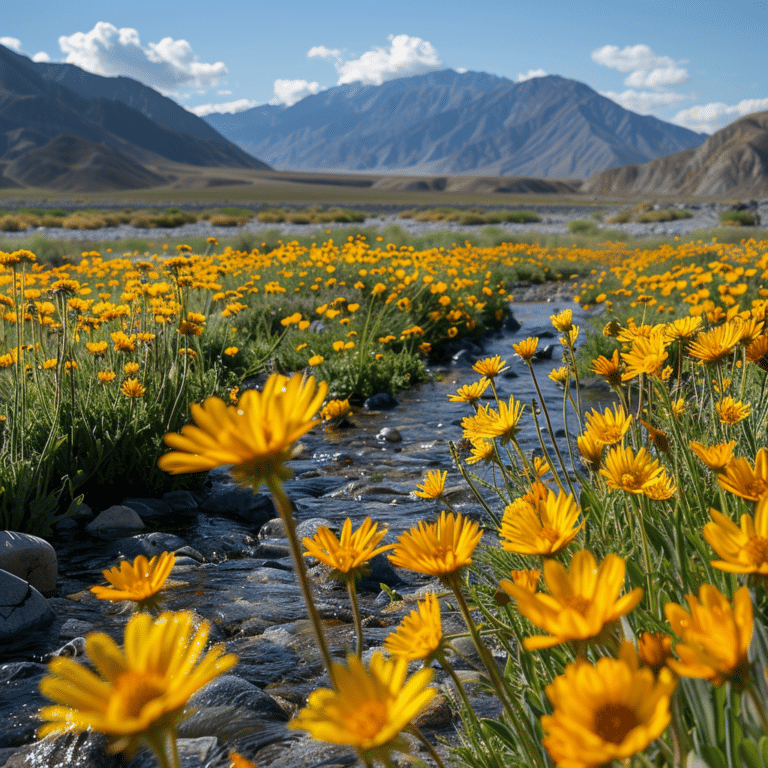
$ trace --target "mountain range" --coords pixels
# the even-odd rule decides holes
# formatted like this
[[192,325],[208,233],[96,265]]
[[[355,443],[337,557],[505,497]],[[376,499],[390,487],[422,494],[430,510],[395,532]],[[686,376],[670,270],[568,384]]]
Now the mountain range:
[[205,119],[218,131],[246,151],[281,170],[327,172],[332,171],[397,174],[529,176],[542,178],[581,179],[606,168],[643,162],[700,145],[707,135],[628,111],[582,83],[552,75],[519,82],[483,73],[446,70],[393,80],[380,85],[345,84],[305,98],[290,107],[265,105],[235,114],[209,114]]
[[107,78],[93,75],[69,64],[36,63],[0,45],[0,169],[3,186],[24,185],[79,190],[115,189],[157,185],[170,181],[167,169],[175,164],[221,168],[266,169],[266,165],[228,141],[202,120],[152,89],[126,78]]
[[690,194],[768,196],[768,112],[746,116],[710,136],[627,111],[582,83],[553,75],[517,82],[487,74],[447,70],[390,81],[378,86],[356,84],[342,85],[305,98],[291,106],[265,105],[235,114],[213,114],[202,119],[151,88],[127,77],[101,77],[69,64],[35,62],[0,45],[0,187],[26,187],[84,191],[116,190],[169,185],[181,187],[267,184],[271,189],[321,183],[340,189],[367,188],[395,192],[519,193],[523,192],[604,195]]
[[742,196],[768,197],[768,110],[742,117],[709,137],[698,148],[681,152],[640,165],[630,165],[603,171],[589,178],[581,187],[581,191],[601,195],[630,195],[643,194],[650,189],[660,194],[718,195],[736,192]]

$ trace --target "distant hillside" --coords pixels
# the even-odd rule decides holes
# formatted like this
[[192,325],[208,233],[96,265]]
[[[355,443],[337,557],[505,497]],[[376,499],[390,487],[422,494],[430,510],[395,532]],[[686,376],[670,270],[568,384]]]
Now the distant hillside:
[[[168,162],[201,167],[264,169],[268,167],[218,134],[200,119],[148,88],[125,78],[105,78],[87,73],[69,65],[40,65],[0,45],[0,164],[6,176],[17,183],[34,185],[32,179],[49,179],[45,186],[74,189],[89,182],[120,189],[118,168],[125,172],[124,188],[162,183],[166,180],[146,167]],[[67,177],[50,175],[56,167],[66,176],[61,160],[73,151],[82,159],[82,152],[90,153],[93,160],[79,182],[70,173]],[[71,139],[49,147],[50,141],[65,135]],[[151,115],[130,106],[131,98]],[[102,145],[103,150],[95,154],[90,144]],[[29,152],[47,147],[46,151],[27,156]],[[76,90],[64,85],[65,80],[76,85]],[[97,171],[106,174],[100,182]],[[73,144],[72,137],[82,141]],[[45,161],[46,152],[53,153]],[[47,170],[42,173],[40,162]],[[31,173],[28,166],[38,169]]]
[[731,194],[742,196],[768,197],[768,110],[743,117],[712,135],[698,149],[681,152],[643,164],[625,166],[604,171],[589,178],[582,187],[582,191],[593,194],[632,195],[653,193],[710,195]]
[[393,173],[417,175],[477,175],[580,179],[607,168],[646,161],[697,146],[707,137],[657,119],[632,113],[581,83],[552,75],[518,83],[488,74],[447,70],[387,82],[379,86],[343,85],[305,98],[289,108],[266,105],[236,114],[212,114],[204,118],[223,135],[279,170]]

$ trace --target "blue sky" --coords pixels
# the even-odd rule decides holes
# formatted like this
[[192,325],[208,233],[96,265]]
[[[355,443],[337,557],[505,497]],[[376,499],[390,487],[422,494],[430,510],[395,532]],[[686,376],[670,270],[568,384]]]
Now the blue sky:
[[282,3],[239,0],[200,3],[196,0],[133,0],[126,2],[4,0],[0,28],[0,43],[38,60],[67,61],[102,75],[127,75],[152,86],[199,114],[214,111],[233,111],[263,103],[289,103],[343,82],[379,83],[396,77],[445,68],[488,72],[515,80],[542,74],[555,74],[579,80],[631,110],[709,133],[747,113],[768,109],[768,0],[533,0],[483,0],[472,9],[467,0],[390,0],[377,4],[346,0],[286,0]]

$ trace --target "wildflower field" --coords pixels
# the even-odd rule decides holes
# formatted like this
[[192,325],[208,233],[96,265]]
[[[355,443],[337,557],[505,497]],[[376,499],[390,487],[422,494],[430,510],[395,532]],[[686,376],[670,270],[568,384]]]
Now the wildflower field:
[[[676,243],[646,250],[606,242],[599,250],[547,249],[532,245],[428,252],[378,247],[354,238],[340,247],[328,242],[308,252],[288,244],[274,252],[108,260],[88,253],[77,268],[39,269],[28,252],[5,254],[4,402],[11,402],[3,425],[4,483],[40,472],[57,452],[84,461],[76,430],[85,418],[117,419],[121,438],[150,441],[168,433],[160,468],[176,477],[229,463],[238,482],[271,491],[288,533],[294,565],[331,687],[316,690],[288,727],[355,749],[362,763],[391,765],[419,739],[439,766],[441,757],[412,721],[435,695],[433,663],[445,670],[444,691],[461,718],[460,743],[449,752],[456,765],[588,768],[606,765],[768,768],[766,577],[768,573],[768,448],[766,444],[768,348],[768,241]],[[466,404],[462,441],[450,446],[456,467],[486,514],[478,521],[452,508],[445,494],[446,473],[431,471],[414,492],[442,509],[386,545],[384,520],[297,540],[289,501],[282,489],[298,439],[316,424],[321,407],[340,414],[339,400],[363,396],[377,375],[399,375],[399,387],[424,375],[423,362],[457,337],[481,332],[504,318],[512,283],[525,274],[572,276],[578,272],[577,302],[606,308],[591,329],[577,327],[568,309],[551,316],[563,357],[548,375],[563,384],[562,403],[540,402],[540,413],[497,396],[494,382],[508,362],[498,356],[476,362],[477,381],[458,390],[453,399]],[[167,612],[152,622],[142,613],[127,625],[124,651],[97,633],[86,646],[99,675],[70,660],[56,660],[41,688],[57,705],[43,709],[43,735],[92,728],[106,733],[118,750],[149,745],[163,766],[178,766],[174,735],[189,695],[236,661],[216,646],[201,659],[206,627],[194,636],[186,614]],[[354,585],[371,557],[385,552],[395,566],[435,576],[434,588],[364,664],[365,639]],[[348,588],[358,639],[344,664],[331,657],[303,563],[306,557],[328,564]],[[106,599],[127,599],[155,613],[170,566],[166,556],[104,573],[117,591],[96,587]],[[460,614],[476,650],[477,674],[471,681],[453,671],[454,639],[442,633],[441,615],[448,610]],[[581,409],[579,381],[587,373],[605,378],[616,398],[604,411]],[[527,338],[508,350],[524,360],[537,388],[539,338]],[[579,434],[555,436],[549,414],[553,407],[577,415]],[[499,717],[481,717],[471,705],[475,685],[499,699]],[[523,419],[535,419],[541,447],[526,454],[516,440]],[[244,378],[266,369],[276,367],[261,391],[237,392]],[[140,649],[136,637],[151,631],[158,639],[152,655]],[[108,462],[105,440],[88,455]],[[254,764],[233,753],[236,768]]]

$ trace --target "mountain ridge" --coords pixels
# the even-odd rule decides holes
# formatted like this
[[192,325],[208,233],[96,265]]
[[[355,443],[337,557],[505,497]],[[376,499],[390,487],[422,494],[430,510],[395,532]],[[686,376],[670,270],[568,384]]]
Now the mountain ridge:
[[657,119],[629,112],[582,83],[553,75],[517,82],[484,73],[444,70],[386,82],[379,86],[354,84],[340,86],[306,97],[291,107],[264,105],[234,115],[210,114],[204,119],[239,146],[280,170],[396,173],[447,175],[509,175],[548,178],[583,178],[605,168],[639,162],[697,146],[707,137]]

